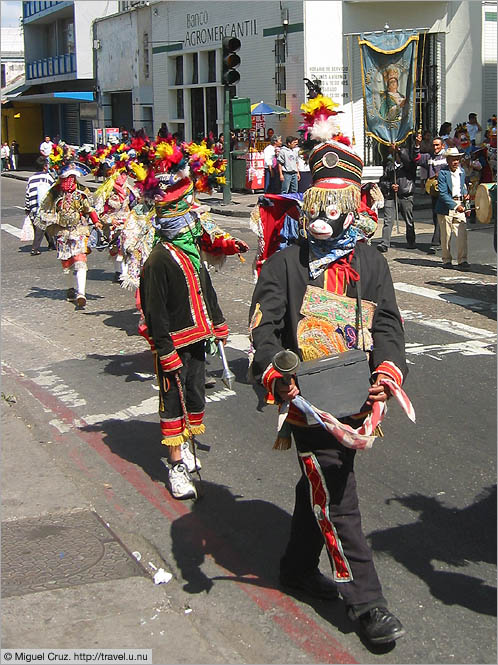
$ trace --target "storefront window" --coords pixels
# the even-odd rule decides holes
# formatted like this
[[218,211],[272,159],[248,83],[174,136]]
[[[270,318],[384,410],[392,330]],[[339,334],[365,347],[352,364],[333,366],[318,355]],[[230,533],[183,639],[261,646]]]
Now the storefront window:
[[216,74],[216,51],[208,51],[208,82],[216,82],[217,79]]
[[217,116],[217,89],[214,87],[207,87],[206,90],[206,108],[207,128],[208,134],[211,130],[216,138],[218,133]]
[[205,136],[204,115],[204,88],[195,88],[190,90],[191,98],[191,113],[192,135],[193,140],[197,141],[201,139]]
[[177,90],[176,101],[176,116],[179,120],[184,118],[184,95],[183,90]]
[[176,70],[175,79],[175,85],[183,85],[183,57],[178,55],[175,59]]
[[196,84],[198,83],[199,71],[198,62],[199,62],[197,53],[193,53],[192,58],[192,84]]

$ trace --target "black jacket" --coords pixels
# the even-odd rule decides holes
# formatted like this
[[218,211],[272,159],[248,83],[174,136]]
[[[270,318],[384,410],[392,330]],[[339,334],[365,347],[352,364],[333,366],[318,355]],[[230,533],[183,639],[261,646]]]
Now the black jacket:
[[384,171],[378,183],[384,198],[390,200],[394,199],[394,192],[391,186],[394,182],[394,178],[396,173],[396,182],[399,186],[398,192],[398,196],[403,198],[413,195],[415,190],[416,173],[417,165],[414,160],[414,150],[403,147],[397,150],[395,154],[395,160],[386,160],[384,163]]
[[[250,315],[259,321],[252,331],[252,337],[255,353],[252,368],[255,379],[260,382],[275,353],[285,349],[290,349],[299,354],[297,335],[297,325],[302,317],[300,310],[307,286],[312,285],[323,288],[324,272],[314,281],[309,274],[309,247],[306,241],[275,253],[264,263],[253,296]],[[358,255],[360,259],[360,272],[362,299],[377,303],[372,325],[373,349],[370,355],[370,368],[372,372],[384,361],[392,361],[406,377],[408,371],[406,366],[404,332],[388,265],[384,257],[373,246],[357,243],[351,263],[352,268],[358,271]],[[355,287],[350,284],[347,288],[346,296],[356,298]]]
[[151,252],[143,268],[140,281],[140,302],[145,321],[146,328],[139,329],[142,335],[148,339],[153,350],[157,350],[160,359],[171,359],[176,350],[212,336],[219,337],[227,337],[228,330],[207,270],[202,262],[200,276],[196,273],[191,261],[185,253],[168,243],[158,243]]

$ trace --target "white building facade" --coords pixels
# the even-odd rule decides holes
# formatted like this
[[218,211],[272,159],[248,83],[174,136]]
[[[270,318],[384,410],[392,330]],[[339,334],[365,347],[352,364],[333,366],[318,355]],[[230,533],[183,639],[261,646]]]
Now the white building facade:
[[152,15],[149,6],[142,3],[120,3],[125,5],[121,12],[105,19],[94,21],[93,36],[95,55],[98,104],[98,116],[96,127],[103,128],[107,127],[144,128],[148,135],[153,135],[153,102],[151,49]]
[[[132,97],[133,124],[137,129],[146,123],[149,134],[154,135],[162,122],[188,140],[223,132],[222,40],[224,36],[240,38],[240,81],[231,91],[239,97],[249,97],[252,103],[263,101],[287,107],[292,113],[285,116],[266,116],[266,127],[281,135],[296,134],[301,121],[300,106],[306,98],[305,78],[321,78],[323,92],[343,104],[343,131],[354,137],[357,150],[371,166],[379,162],[375,147],[364,135],[363,107],[358,34],[383,30],[387,22],[391,30],[418,29],[421,35],[418,52],[418,70],[423,72],[417,105],[417,126],[421,115],[423,127],[437,133],[443,121],[458,123],[466,120],[469,112],[476,112],[479,118],[496,111],[496,91],[493,99],[485,91],[496,85],[496,69],[488,66],[486,84],[483,64],[490,51],[489,16],[496,13],[496,3],[486,2],[486,11],[482,2],[441,2],[437,0],[419,2],[329,1],[303,1],[213,2],[209,0],[152,2],[139,9],[140,14],[149,12],[151,21],[125,18],[139,8],[129,9],[130,3],[121,3],[129,8],[105,35],[102,26],[112,19],[98,21],[100,53],[98,57],[98,85],[104,95],[126,90]],[[102,96],[99,120],[108,124],[113,115],[109,110],[110,98]],[[148,62],[149,81],[140,69]],[[488,48],[483,51],[483,40],[486,33]],[[496,17],[493,35],[496,43]]]
[[4,88],[15,83],[24,77],[24,44],[22,30],[18,27],[1,27],[1,87]]
[[92,140],[92,120],[97,117],[94,90],[94,55],[92,35],[92,22],[97,17],[115,13],[118,9],[118,1],[91,1],[77,0],[73,2],[44,1],[40,2],[23,2],[23,20],[26,85],[30,87],[15,100],[20,102],[40,103],[43,116],[43,133],[52,136],[59,135],[69,144],[80,144]]

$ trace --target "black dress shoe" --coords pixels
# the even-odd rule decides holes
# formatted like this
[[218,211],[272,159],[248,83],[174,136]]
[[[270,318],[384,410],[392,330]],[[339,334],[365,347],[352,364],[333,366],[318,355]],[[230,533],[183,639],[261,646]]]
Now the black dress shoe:
[[465,261],[457,265],[459,270],[465,271],[469,271],[470,269],[470,264],[466,261]]
[[281,587],[293,590],[303,592],[313,597],[328,600],[336,600],[339,596],[335,583],[317,570],[317,571],[298,577],[285,575],[281,573],[279,579]]
[[407,245],[407,249],[416,249],[417,247],[416,243],[408,243]]
[[378,244],[377,246],[377,250],[383,253],[385,253],[388,251],[388,247],[387,246],[382,244]]
[[405,635],[406,632],[401,623],[387,608],[381,607],[376,607],[363,614],[359,617],[361,633],[371,644],[382,644],[391,642]]
[[452,269],[453,267],[452,263],[450,262],[446,262],[442,264],[442,268],[445,269]]

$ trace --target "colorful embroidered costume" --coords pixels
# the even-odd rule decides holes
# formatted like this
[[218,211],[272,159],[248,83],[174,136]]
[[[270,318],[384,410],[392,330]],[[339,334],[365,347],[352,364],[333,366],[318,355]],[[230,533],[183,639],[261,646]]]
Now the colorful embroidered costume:
[[[87,257],[91,250],[88,245],[91,224],[98,224],[98,217],[91,203],[88,190],[79,188],[76,177],[83,175],[87,175],[89,171],[79,164],[69,161],[57,173],[58,179],[54,185],[48,192],[41,205],[36,223],[42,228],[46,228],[49,235],[55,236],[57,256],[61,261],[64,273],[69,275],[70,286],[67,292],[67,299],[75,302],[81,309],[86,303],[85,291],[86,287]],[[71,271],[74,271],[76,279],[76,289],[72,286]],[[69,160],[71,155],[66,155]],[[57,147],[53,150],[57,152]]]
[[[333,101],[320,95],[302,107],[306,112],[311,138],[318,141],[308,157],[314,183],[304,194],[301,238],[299,243],[275,253],[263,263],[252,301],[250,330],[255,352],[252,368],[253,374],[279,402],[295,386],[294,379],[288,387],[272,363],[275,354],[285,349],[293,350],[304,361],[357,347],[358,333],[348,321],[351,305],[355,311],[356,284],[361,278],[364,323],[370,330],[365,332],[372,376],[401,386],[406,371],[403,328],[388,266],[383,256],[364,241],[375,229],[376,215],[360,201],[362,162],[338,130]],[[388,612],[369,546],[362,531],[353,465],[361,427],[368,412],[343,419],[331,430],[318,425],[310,425],[305,414],[291,400],[287,418],[296,445],[302,476],[296,487],[296,499],[289,542],[281,561],[282,584],[310,591],[333,587],[318,571],[320,553],[324,545],[333,570],[333,580],[345,603],[351,620],[361,617],[368,623],[367,638],[372,625],[367,613],[377,608],[388,617],[389,628],[383,635],[391,641],[405,633],[399,621]]]
[[233,243],[212,229],[212,238],[203,227],[199,213],[195,212],[194,188],[208,186],[208,182],[200,185],[195,172],[189,168],[189,163],[194,157],[198,169],[200,157],[212,164],[211,168],[221,173],[221,165],[217,166],[213,155],[203,146],[184,145],[180,148],[169,139],[161,139],[153,148],[154,159],[148,169],[138,168],[142,190],[155,202],[155,216],[150,220],[155,232],[154,241],[155,245],[144,264],[137,294],[142,313],[139,331],[149,342],[153,353],[160,394],[159,410],[163,443],[168,449],[167,469],[172,496],[179,499],[195,498],[197,492],[189,473],[200,467],[188,444],[189,440],[195,445],[193,436],[204,433],[205,379],[205,364],[206,342],[213,337],[215,341],[225,341],[228,336],[228,330],[206,267],[201,255],[201,240],[205,249],[217,249],[225,254]]

